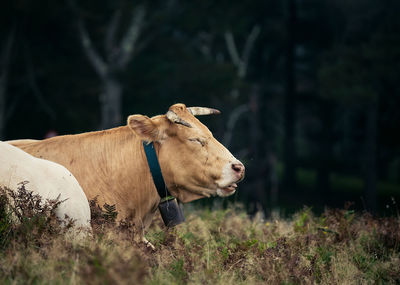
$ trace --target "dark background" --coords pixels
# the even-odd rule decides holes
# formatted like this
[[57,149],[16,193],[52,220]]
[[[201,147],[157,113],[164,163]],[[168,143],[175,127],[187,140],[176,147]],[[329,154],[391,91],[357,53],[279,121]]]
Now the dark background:
[[205,106],[221,109],[221,116],[201,119],[224,145],[247,166],[247,175],[237,194],[223,202],[242,201],[250,213],[263,209],[268,216],[274,208],[283,215],[307,205],[320,212],[324,206],[343,207],[346,201],[354,202],[353,207],[385,215],[394,214],[400,197],[400,138],[399,134],[400,108],[400,0],[372,0],[192,1],[167,0],[163,1],[122,1],[89,0],[77,1],[13,0],[0,3],[0,139],[36,138],[41,140],[52,129],[61,135],[96,130],[123,124],[129,114],[145,114],[150,116],[165,113],[172,103],[182,102],[189,106]]

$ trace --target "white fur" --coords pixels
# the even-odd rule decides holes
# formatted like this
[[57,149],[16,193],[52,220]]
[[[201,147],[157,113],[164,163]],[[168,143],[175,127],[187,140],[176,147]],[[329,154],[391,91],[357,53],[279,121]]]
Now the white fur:
[[229,161],[229,163],[226,163],[222,170],[221,177],[216,181],[217,185],[221,188],[227,187],[228,186],[237,180],[237,179],[232,169],[232,165]]
[[[222,170],[221,177],[216,182],[218,186],[217,192],[216,192],[218,196],[222,197],[226,197],[231,195],[235,193],[237,191],[236,190],[229,192],[222,190],[222,189],[227,187],[233,183],[237,182],[238,178],[235,172],[233,171],[231,162],[225,164]],[[234,159],[237,161],[239,160]]]
[[233,192],[228,192],[223,190],[219,188],[217,190],[217,195],[220,197],[226,197],[230,196],[236,192],[236,190],[232,191]]
[[20,182],[27,181],[26,189],[40,195],[44,199],[55,199],[60,195],[60,200],[66,200],[57,207],[56,214],[61,220],[65,219],[65,215],[75,220],[75,226],[90,229],[90,210],[87,198],[78,182],[72,174],[64,167],[56,163],[47,160],[36,158],[16,147],[0,141],[0,186],[7,187],[13,191],[17,190]]

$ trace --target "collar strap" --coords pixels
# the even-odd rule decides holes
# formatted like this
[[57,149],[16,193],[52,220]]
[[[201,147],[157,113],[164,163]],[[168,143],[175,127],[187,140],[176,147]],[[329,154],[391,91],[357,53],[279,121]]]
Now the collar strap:
[[150,171],[152,175],[153,181],[156,187],[157,191],[159,195],[162,200],[169,200],[169,198],[173,198],[166,186],[163,178],[162,173],[157,156],[153,142],[147,143],[143,141],[143,145]]

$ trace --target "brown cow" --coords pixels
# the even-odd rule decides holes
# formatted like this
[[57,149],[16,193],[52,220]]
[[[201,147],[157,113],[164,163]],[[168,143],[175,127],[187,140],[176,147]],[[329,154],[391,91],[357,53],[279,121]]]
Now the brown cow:
[[243,179],[245,167],[224,146],[215,139],[207,127],[193,116],[220,113],[214,109],[196,107],[188,108],[183,104],[176,104],[170,107],[166,115],[161,115],[150,118],[143,115],[132,115],[128,117],[127,126],[101,131],[72,135],[58,136],[40,141],[29,140],[11,141],[10,143],[37,157],[56,162],[66,167],[77,178],[88,199],[98,197],[98,203],[115,204],[119,213],[119,219],[132,218],[136,225],[140,225],[143,230],[149,225],[160,201],[160,198],[155,188],[141,141],[154,142],[159,161],[165,182],[172,195],[182,202],[188,202],[201,198],[217,195],[223,197],[231,195],[236,191],[237,183]]

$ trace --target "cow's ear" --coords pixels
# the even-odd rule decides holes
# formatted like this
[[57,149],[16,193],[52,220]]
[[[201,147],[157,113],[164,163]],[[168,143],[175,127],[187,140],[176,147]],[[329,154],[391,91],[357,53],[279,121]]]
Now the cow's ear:
[[157,141],[161,139],[162,135],[160,130],[158,124],[148,117],[143,115],[132,115],[128,117],[127,124],[135,133],[137,135],[143,140],[148,141]]

